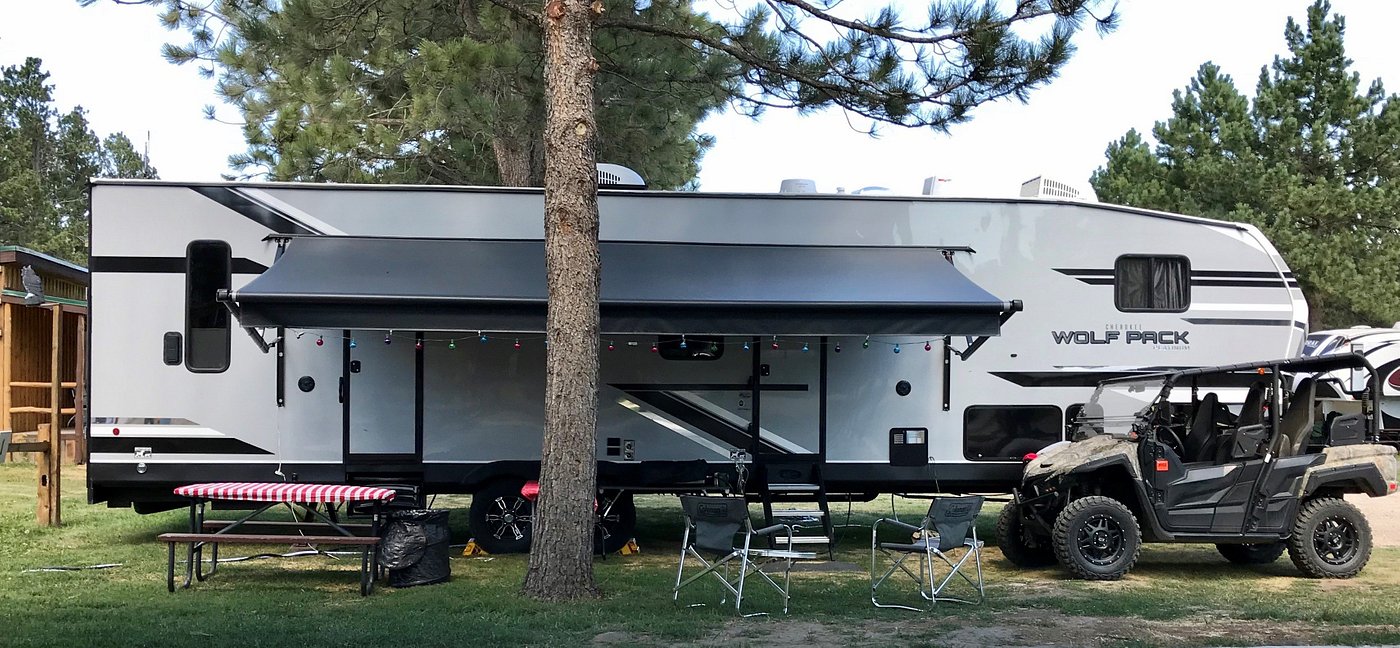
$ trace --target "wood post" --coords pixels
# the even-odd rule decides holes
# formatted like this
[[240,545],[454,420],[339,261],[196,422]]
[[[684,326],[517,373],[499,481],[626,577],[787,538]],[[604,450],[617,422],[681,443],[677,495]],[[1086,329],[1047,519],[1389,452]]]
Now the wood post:
[[51,307],[52,319],[51,353],[50,420],[48,425],[40,424],[38,434],[40,443],[48,443],[38,462],[38,492],[37,521],[40,526],[61,526],[61,477],[62,455],[61,428],[62,423],[61,392],[62,381],[60,355],[61,351],[63,308],[62,304],[55,304]]
[[75,465],[84,465],[87,461],[87,418],[85,414],[86,356],[87,349],[86,330],[86,314],[78,313],[76,325],[76,366],[74,382],[74,408],[75,412],[74,425],[75,442],[74,461]]
[[13,342],[16,335],[13,312],[16,307],[9,303],[0,303],[0,351],[0,362],[4,366],[0,370],[0,379],[3,379],[3,388],[0,392],[0,413],[3,417],[0,421],[0,429],[13,430],[13,421],[10,410],[13,404],[11,383],[15,374],[14,366]]

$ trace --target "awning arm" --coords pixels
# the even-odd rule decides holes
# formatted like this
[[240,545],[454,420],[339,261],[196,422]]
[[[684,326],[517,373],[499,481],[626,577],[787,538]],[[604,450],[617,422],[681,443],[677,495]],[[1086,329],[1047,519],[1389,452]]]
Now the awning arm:
[[[962,360],[966,361],[969,358],[984,344],[992,337],[984,335],[973,339],[969,345],[963,350],[949,349],[954,353]],[[1000,324],[1004,325],[1015,313],[1023,310],[1023,302],[1020,300],[1012,300],[1009,304],[1007,309],[1000,316]]]
[[[216,301],[222,303],[235,320],[240,319],[240,312],[233,298],[230,290],[226,289],[221,289],[216,292]],[[271,343],[267,342],[260,332],[256,331],[253,327],[241,327],[252,339],[257,347],[265,354],[269,353],[271,346],[278,344],[278,340],[275,340]]]

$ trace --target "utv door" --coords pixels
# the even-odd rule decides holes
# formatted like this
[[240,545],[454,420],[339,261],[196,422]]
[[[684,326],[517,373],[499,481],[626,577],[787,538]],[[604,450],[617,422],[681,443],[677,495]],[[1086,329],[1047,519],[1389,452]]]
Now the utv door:
[[1183,463],[1175,451],[1162,442],[1152,439],[1141,443],[1141,464],[1144,476],[1152,495],[1153,506],[1160,524],[1171,532],[1206,532],[1211,530],[1217,507],[1225,495],[1238,481],[1240,466],[1232,463],[1218,465],[1208,462]]

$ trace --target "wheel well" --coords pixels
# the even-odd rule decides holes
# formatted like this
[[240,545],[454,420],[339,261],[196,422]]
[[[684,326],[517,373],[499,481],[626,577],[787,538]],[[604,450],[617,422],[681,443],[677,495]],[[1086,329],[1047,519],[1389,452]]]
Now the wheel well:
[[1143,528],[1149,528],[1144,517],[1145,513],[1135,485],[1136,481],[1124,465],[1116,464],[1099,468],[1087,473],[1075,475],[1073,490],[1075,498],[1087,495],[1099,495],[1112,498],[1127,506]]

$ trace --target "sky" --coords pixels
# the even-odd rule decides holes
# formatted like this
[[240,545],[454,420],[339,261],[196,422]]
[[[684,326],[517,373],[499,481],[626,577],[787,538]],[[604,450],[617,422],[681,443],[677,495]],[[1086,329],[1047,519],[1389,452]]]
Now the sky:
[[[784,178],[812,178],[821,192],[879,186],[900,194],[918,194],[926,176],[946,177],[945,195],[1014,196],[1023,182],[1039,174],[1082,186],[1104,159],[1104,148],[1132,127],[1144,132],[1168,115],[1172,91],[1185,86],[1202,62],[1213,61],[1251,96],[1260,68],[1285,51],[1282,33],[1288,15],[1304,18],[1307,0],[1121,0],[1121,28],[1102,38],[1090,29],[1077,36],[1078,52],[1055,81],[1031,94],[1028,103],[1000,102],[977,107],[970,122],[952,127],[948,133],[886,126],[875,139],[864,134],[866,123],[833,110],[806,116],[774,109],[758,121],[728,112],[710,117],[699,127],[718,141],[703,160],[699,178],[701,191],[775,192]],[[0,0],[0,67],[19,64],[29,55],[43,59],[61,109],[82,105],[99,136],[122,130],[139,146],[148,143],[151,160],[164,180],[217,180],[228,171],[227,156],[245,149],[239,127],[204,119],[203,106],[214,103],[221,118],[236,122],[238,114],[214,95],[213,81],[200,78],[194,67],[169,65],[159,54],[162,42],[183,40],[183,34],[165,31],[149,6],[119,6],[107,0],[83,9],[75,0]],[[1364,84],[1380,76],[1392,92],[1400,91],[1400,58],[1393,26],[1400,23],[1400,2],[1381,0],[1333,0],[1333,11],[1347,17],[1346,47]]]

